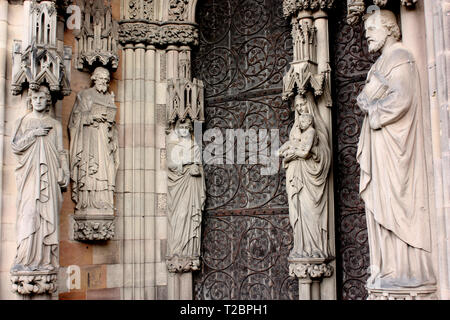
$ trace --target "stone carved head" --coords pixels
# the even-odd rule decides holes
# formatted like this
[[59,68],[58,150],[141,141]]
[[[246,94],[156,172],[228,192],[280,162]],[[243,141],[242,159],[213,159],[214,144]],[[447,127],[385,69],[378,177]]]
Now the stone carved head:
[[175,131],[178,137],[185,138],[190,137],[191,133],[193,130],[193,125],[191,120],[189,119],[191,118],[187,118],[185,119],[178,119],[175,126]]
[[374,53],[379,51],[383,49],[386,45],[388,41],[392,42],[396,42],[400,40],[401,36],[400,28],[398,26],[396,17],[392,11],[386,10],[375,10],[370,13],[364,16],[365,33],[368,43],[370,53]]
[[299,116],[299,126],[301,130],[305,130],[310,127],[313,123],[313,115],[309,113],[304,113]]
[[308,102],[307,98],[304,95],[298,94],[295,97],[295,109],[298,114],[308,113]]
[[36,90],[30,89],[28,93],[28,101],[27,106],[29,111],[33,110],[39,112],[47,112],[49,111],[52,104],[52,97],[50,91],[47,87],[42,85]]
[[94,71],[91,77],[91,79],[93,82],[96,89],[99,93],[105,93],[108,91],[110,80],[110,74],[109,70],[103,67],[97,67]]

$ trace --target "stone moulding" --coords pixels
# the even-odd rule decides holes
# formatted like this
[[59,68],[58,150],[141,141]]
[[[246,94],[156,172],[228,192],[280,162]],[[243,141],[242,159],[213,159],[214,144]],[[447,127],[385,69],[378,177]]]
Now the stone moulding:
[[428,288],[412,288],[414,289],[409,288],[401,290],[401,289],[394,290],[394,289],[390,290],[382,289],[384,290],[378,289],[374,289],[366,288],[368,291],[368,296],[367,300],[437,300],[436,287],[430,287]]
[[38,294],[51,294],[57,291],[57,272],[54,271],[50,272],[42,272],[34,271],[32,272],[11,272],[12,291],[23,295]]
[[199,35],[197,25],[190,23],[178,23],[174,22],[166,23],[149,22],[144,20],[123,20],[119,22],[119,41],[122,45],[131,44],[140,44],[160,46],[174,45],[177,44],[182,45],[197,46],[199,42]]
[[114,216],[109,215],[105,216],[91,215],[73,215],[74,222],[73,226],[74,236],[74,240],[79,241],[96,241],[109,240],[113,238],[115,234],[115,225]]

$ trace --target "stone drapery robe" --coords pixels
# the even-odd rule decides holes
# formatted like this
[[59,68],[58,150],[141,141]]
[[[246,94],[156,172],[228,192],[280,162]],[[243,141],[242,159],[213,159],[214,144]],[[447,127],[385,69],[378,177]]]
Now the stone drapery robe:
[[[108,93],[104,94],[99,93],[94,87],[80,92],[77,96],[69,121],[70,139],[70,164],[72,183],[72,199],[76,204],[76,211],[85,211],[85,213],[112,214],[114,209],[114,197],[116,175],[119,163],[118,156],[118,136],[115,119],[117,109],[114,103],[112,95]],[[107,121],[102,122],[94,120],[94,115],[100,116],[102,113],[106,114]]]
[[326,128],[312,96],[308,98],[315,129],[300,133],[299,122],[299,115],[296,114],[296,119],[290,134],[290,143],[301,148],[302,143],[312,139],[309,154],[304,158],[299,158],[286,163],[286,188],[288,196],[290,221],[294,235],[294,246],[291,252],[290,258],[325,258],[329,257],[328,234],[328,193],[327,182],[331,161],[331,152]]
[[361,167],[360,188],[360,196],[365,202],[372,274],[367,287],[380,288],[413,287],[435,283],[431,263],[431,245],[424,140],[423,121],[421,103],[421,90],[417,68],[412,54],[399,42],[386,49],[370,70],[365,86],[357,101],[366,100],[369,111],[364,120],[357,152],[357,159]]
[[[16,226],[17,238],[17,252],[13,266],[21,266],[28,269],[18,271],[26,271],[45,270],[47,266],[58,267],[58,257],[57,253],[58,243],[58,216],[62,203],[61,185],[67,184],[69,178],[68,173],[68,168],[64,168],[63,163],[67,164],[67,154],[65,150],[58,150],[58,139],[62,139],[62,135],[61,123],[47,115],[41,119],[36,118],[30,113],[19,119],[13,134],[12,143],[12,149],[18,160],[19,164],[16,169],[16,178],[18,191],[17,196],[17,222]],[[52,127],[47,136],[34,136],[32,131],[43,126]]]
[[[177,257],[187,262],[191,262],[193,266],[198,266],[200,254],[202,212],[204,208],[206,197],[205,185],[203,168],[201,162],[201,151],[199,146],[190,138],[179,138],[174,132],[169,136],[168,143],[168,160],[169,164],[168,177],[168,221],[169,225],[167,258],[170,259]],[[195,172],[198,168],[198,174]]]

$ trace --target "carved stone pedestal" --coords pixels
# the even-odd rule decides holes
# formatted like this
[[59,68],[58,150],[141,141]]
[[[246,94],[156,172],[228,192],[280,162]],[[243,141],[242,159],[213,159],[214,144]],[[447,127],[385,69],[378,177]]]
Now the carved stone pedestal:
[[368,292],[368,300],[434,300],[438,299],[436,292],[436,287],[428,287],[424,288],[416,288],[394,289],[389,290],[385,289],[371,289],[367,288]]
[[321,300],[320,289],[320,283],[324,277],[330,277],[333,272],[333,267],[328,263],[333,260],[330,258],[325,259],[323,258],[288,258],[289,266],[289,274],[291,277],[295,277],[299,279],[299,300]]
[[19,294],[24,295],[53,294],[57,289],[57,271],[22,271],[18,272],[11,272],[12,291]]
[[74,222],[73,226],[74,234],[74,240],[82,241],[103,240],[109,240],[113,238],[115,234],[115,226],[114,215],[73,215]]
[[200,261],[199,257],[181,257],[177,255],[175,255],[171,257],[166,257],[166,262],[168,270],[168,271],[173,273],[180,272],[190,272],[199,270],[200,266]]

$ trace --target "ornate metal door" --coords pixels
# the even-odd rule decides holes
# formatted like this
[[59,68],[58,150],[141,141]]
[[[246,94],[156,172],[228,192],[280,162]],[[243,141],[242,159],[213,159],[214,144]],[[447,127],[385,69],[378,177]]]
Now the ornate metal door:
[[367,272],[369,265],[369,254],[364,204],[359,196],[359,166],[356,160],[356,151],[363,119],[363,115],[356,104],[356,98],[363,86],[368,72],[376,57],[371,56],[368,52],[363,30],[363,23],[353,27],[346,23],[347,8],[346,1],[335,1],[335,14],[331,17],[330,26],[331,51],[333,56],[332,62],[334,97],[334,112],[333,116],[336,120],[335,133],[335,160],[334,164],[336,181],[335,185],[336,191],[337,258],[339,298],[346,300],[364,299],[368,296],[364,286],[368,276]]
[[[195,299],[298,299],[298,281],[289,278],[287,258],[292,245],[292,231],[289,224],[284,171],[281,167],[276,175],[260,176],[260,165],[206,165],[207,206],[204,218],[202,248],[203,262],[202,271],[195,276]],[[281,101],[282,78],[292,57],[292,48],[289,22],[282,17],[282,0],[199,0],[197,15],[201,36],[200,46],[194,57],[194,76],[205,81],[206,122],[205,129],[218,128],[225,134],[225,129],[280,129],[280,144],[287,140],[292,118],[288,104]],[[368,53],[363,34],[362,24],[352,27],[346,24],[346,1],[335,1],[334,13],[330,17],[330,34],[332,61],[334,98],[333,115],[335,122],[334,160],[336,199],[338,297],[342,299],[362,299],[366,297],[365,284],[369,262],[364,206],[359,197],[359,167],[356,161],[356,151],[363,116],[356,105],[356,95],[364,84],[367,73],[374,60]]]
[[[261,175],[262,164],[252,164],[246,151],[245,164],[205,165],[207,192],[207,202],[204,217],[202,249],[203,263],[202,270],[195,278],[195,299],[298,299],[298,287],[295,281],[289,277],[287,257],[291,249],[292,231],[289,222],[284,180],[284,170],[280,167],[276,175]],[[224,137],[226,129],[241,129],[245,130],[278,129],[281,143],[287,141],[289,128],[293,119],[290,113],[289,105],[281,101],[282,79],[292,56],[292,48],[289,22],[284,19],[282,13],[282,0],[203,0],[198,3],[197,18],[200,29],[200,46],[193,59],[194,76],[205,82],[205,103],[206,129],[220,128]]]

